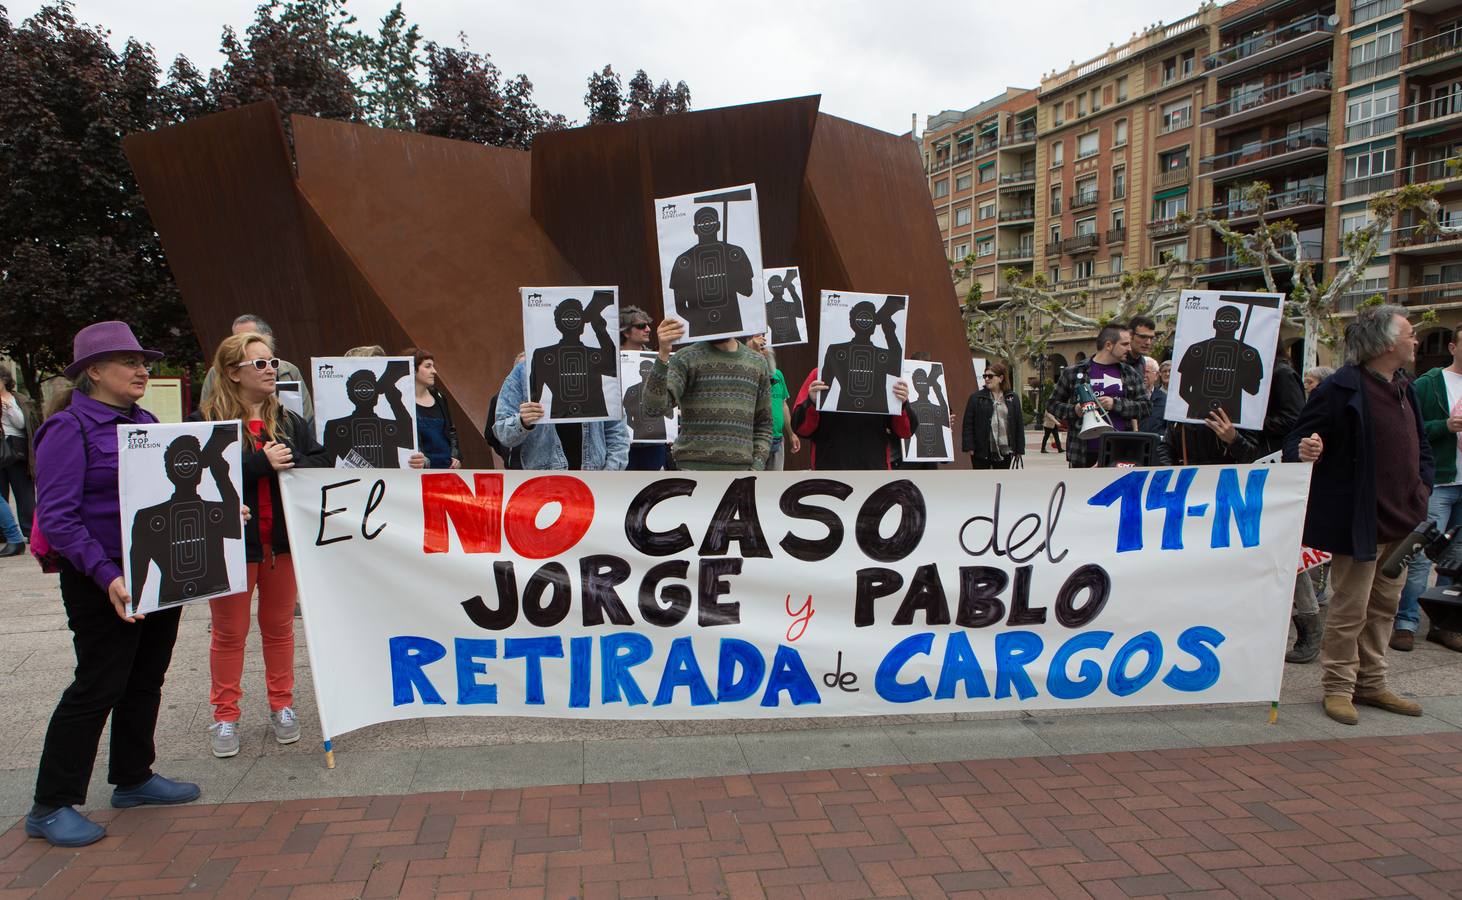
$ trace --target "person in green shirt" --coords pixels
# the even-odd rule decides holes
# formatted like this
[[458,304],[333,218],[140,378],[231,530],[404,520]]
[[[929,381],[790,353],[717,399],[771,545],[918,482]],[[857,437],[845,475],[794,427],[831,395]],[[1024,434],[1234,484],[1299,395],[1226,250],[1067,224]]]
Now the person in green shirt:
[[679,432],[671,452],[677,468],[688,470],[761,471],[767,467],[772,435],[771,375],[764,359],[735,338],[689,344],[670,354],[674,342],[685,335],[685,324],[679,320],[666,318],[658,325],[658,358],[644,383],[642,410],[646,416],[668,416],[674,407],[680,410]]
[[790,445],[792,454],[800,451],[800,439],[790,427],[789,394],[783,374],[777,367],[775,354],[766,334],[750,336],[746,342],[749,347],[762,355],[766,361],[771,377],[772,437],[771,449],[767,469],[777,471],[784,470],[786,447]]

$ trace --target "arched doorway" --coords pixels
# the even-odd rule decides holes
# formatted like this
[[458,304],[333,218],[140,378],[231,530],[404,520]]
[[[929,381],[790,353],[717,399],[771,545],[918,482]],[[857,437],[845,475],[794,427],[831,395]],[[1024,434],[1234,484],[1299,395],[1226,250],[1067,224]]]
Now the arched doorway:
[[1433,368],[1444,367],[1452,363],[1452,356],[1448,348],[1452,333],[1448,328],[1435,328],[1418,335],[1418,345],[1414,375],[1419,375]]

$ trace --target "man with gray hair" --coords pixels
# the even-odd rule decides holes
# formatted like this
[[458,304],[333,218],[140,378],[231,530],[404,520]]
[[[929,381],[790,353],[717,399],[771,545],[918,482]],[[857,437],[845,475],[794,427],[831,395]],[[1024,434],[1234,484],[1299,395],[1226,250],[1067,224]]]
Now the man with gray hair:
[[1346,364],[1313,391],[1285,443],[1284,459],[1314,463],[1303,537],[1305,545],[1334,554],[1331,566],[1332,598],[1321,643],[1323,705],[1326,715],[1342,724],[1357,725],[1356,703],[1404,715],[1421,716],[1421,705],[1389,690],[1385,655],[1405,576],[1386,577],[1377,562],[1425,518],[1434,469],[1417,396],[1400,370],[1414,365],[1417,342],[1403,306],[1383,305],[1361,310],[1345,333]]
[[[314,409],[308,382],[298,368],[292,363],[281,359],[277,375],[277,382],[297,382],[303,407],[303,417],[312,431],[314,427]],[[271,349],[277,352],[272,329],[266,321],[254,314],[242,314],[232,322],[231,333],[235,335],[252,332],[260,334],[268,339]],[[216,376],[214,369],[210,366],[200,391],[199,402],[200,408],[213,393]]]

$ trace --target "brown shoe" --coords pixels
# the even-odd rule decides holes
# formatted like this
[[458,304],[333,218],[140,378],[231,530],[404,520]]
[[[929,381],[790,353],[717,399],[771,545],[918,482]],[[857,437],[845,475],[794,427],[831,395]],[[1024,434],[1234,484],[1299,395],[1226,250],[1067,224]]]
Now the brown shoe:
[[1429,630],[1426,636],[1427,641],[1437,643],[1453,651],[1462,652],[1462,632],[1444,630],[1433,626]]
[[1379,708],[1396,714],[1412,716],[1422,716],[1422,709],[1419,703],[1403,698],[1388,690],[1384,690],[1379,692],[1364,694],[1358,692],[1353,696],[1354,703]]
[[1334,694],[1324,695],[1323,706],[1325,714],[1332,719],[1343,724],[1350,725],[1358,725],[1358,715],[1350,698],[1344,695]]
[[1411,652],[1414,648],[1414,632],[1400,629],[1394,629],[1388,645],[1390,649],[1405,652]]

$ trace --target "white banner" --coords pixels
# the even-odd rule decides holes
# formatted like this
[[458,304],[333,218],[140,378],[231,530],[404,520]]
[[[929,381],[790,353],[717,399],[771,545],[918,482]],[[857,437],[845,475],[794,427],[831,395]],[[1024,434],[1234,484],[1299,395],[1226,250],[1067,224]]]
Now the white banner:
[[1309,466],[1001,472],[815,473],[575,473],[292,470],[281,481],[325,737],[387,720],[458,715],[676,719],[855,715],[1265,701],[1278,698]]
[[240,421],[117,426],[119,496],[125,582],[132,597],[132,612],[144,614],[188,602],[241,592],[247,587],[247,568],[241,509],[242,474]]

